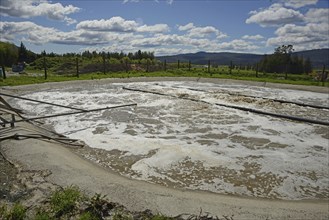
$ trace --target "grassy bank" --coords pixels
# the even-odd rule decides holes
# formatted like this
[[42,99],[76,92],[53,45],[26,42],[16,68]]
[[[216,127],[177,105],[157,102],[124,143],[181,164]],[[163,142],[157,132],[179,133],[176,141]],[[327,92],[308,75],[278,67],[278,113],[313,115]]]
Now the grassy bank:
[[109,202],[106,197],[99,194],[96,194],[91,197],[86,196],[77,186],[70,186],[68,187],[59,189],[53,192],[49,198],[45,198],[38,206],[34,206],[28,207],[24,206],[20,203],[0,205],[0,219],[7,220],[23,220],[27,219],[42,220],[68,219],[91,220],[101,220],[105,219],[120,220],[181,220],[185,219],[196,220],[212,220],[216,219],[221,220],[233,220],[233,217],[224,216],[223,218],[214,217],[207,214],[203,214],[201,210],[200,215],[192,215],[184,214],[174,217],[169,217],[158,213],[154,214],[149,210],[138,212],[133,212],[128,210],[123,206],[117,203]]
[[310,76],[303,74],[288,74],[287,80],[285,78],[285,74],[258,73],[257,78],[254,71],[232,71],[232,73],[225,69],[219,69],[211,71],[210,73],[203,69],[196,69],[192,70],[182,69],[172,69],[172,70],[153,72],[132,71],[126,72],[119,72],[107,73],[105,74],[100,72],[84,74],[80,74],[78,78],[76,75],[57,75],[50,72],[46,80],[42,73],[32,73],[11,75],[5,79],[0,79],[0,86],[10,86],[32,84],[51,82],[57,82],[77,80],[94,80],[108,78],[119,78],[142,77],[180,77],[213,78],[228,79],[243,80],[265,82],[289,84],[303,85],[322,86],[329,87],[329,82],[322,83],[315,80]]
[[96,220],[110,217],[117,220],[121,219],[126,220],[133,219],[168,220],[173,218],[163,216],[158,214],[156,216],[149,211],[139,212],[130,212],[122,206],[116,203],[109,202],[104,196],[97,194],[92,197],[88,197],[80,191],[78,187],[72,186],[66,188],[57,190],[51,194],[50,198],[45,199],[45,201],[41,203],[36,207],[28,208],[19,203],[16,203],[10,206],[8,205],[4,205],[0,206],[0,219],[9,220],[19,220],[30,219],[41,220],[64,219]]

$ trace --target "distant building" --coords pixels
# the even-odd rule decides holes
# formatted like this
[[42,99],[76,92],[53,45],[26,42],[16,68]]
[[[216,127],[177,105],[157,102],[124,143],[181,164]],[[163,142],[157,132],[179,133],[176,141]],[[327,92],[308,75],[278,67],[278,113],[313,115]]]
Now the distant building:
[[14,72],[18,72],[19,73],[24,71],[25,67],[25,63],[19,63],[16,65],[12,65],[12,71]]

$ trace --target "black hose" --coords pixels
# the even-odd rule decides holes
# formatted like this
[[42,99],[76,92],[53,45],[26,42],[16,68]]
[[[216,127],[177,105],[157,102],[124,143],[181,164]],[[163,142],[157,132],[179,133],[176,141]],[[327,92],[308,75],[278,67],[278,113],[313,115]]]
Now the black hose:
[[322,125],[329,126],[329,122],[316,120],[298,117],[295,116],[285,115],[275,113],[267,112],[255,109],[253,109],[245,107],[229,105],[226,104],[212,103],[205,101],[192,98],[184,97],[179,97],[174,95],[166,94],[154,91],[141,90],[141,89],[123,87],[124,90],[147,93],[158,95],[165,96],[182,99],[198,102],[206,103],[206,104],[219,106],[229,108],[250,112],[258,114],[271,116],[274,117],[287,119],[295,121],[304,122]]
[[48,102],[36,100],[28,98],[18,96],[2,93],[0,93],[0,95],[9,97],[14,98],[15,98],[28,101],[40,103],[44,104],[51,105],[59,107],[71,109],[81,111],[85,111],[85,110],[73,107],[67,106],[62,105]]
[[[256,96],[247,95],[237,94],[229,92],[225,92],[226,94],[233,95],[238,95],[238,96],[254,98],[264,99],[276,102],[289,104],[293,104],[304,107],[308,107],[320,109],[325,109],[329,110],[329,107],[325,106],[321,106],[309,104],[298,102],[289,101],[285,100],[274,99],[272,98],[268,98]],[[181,87],[174,87],[176,88],[185,89],[193,91],[208,93],[213,94],[215,93],[207,91],[204,90],[191,88]]]
[[[50,115],[43,116],[31,118],[26,118],[14,121],[15,123],[20,122],[32,121],[40,119],[52,118],[55,117],[71,115],[85,113],[100,111],[112,109],[120,108],[124,107],[137,106],[137,104],[124,104],[126,105],[122,105],[109,107],[100,108],[87,110],[72,112],[62,113],[58,114]],[[7,122],[9,123],[4,122],[1,124],[5,124],[14,123],[12,122]]]

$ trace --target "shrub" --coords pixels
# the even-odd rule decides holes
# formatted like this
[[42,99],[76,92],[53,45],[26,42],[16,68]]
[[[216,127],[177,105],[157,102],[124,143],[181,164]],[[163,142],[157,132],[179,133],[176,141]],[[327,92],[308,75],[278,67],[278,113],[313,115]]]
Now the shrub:
[[17,203],[13,206],[13,208],[12,209],[8,209],[6,205],[0,207],[0,219],[11,220],[23,220],[25,218],[26,214],[26,208],[24,208],[21,204]]
[[66,214],[73,211],[74,210],[77,203],[82,197],[78,188],[79,187],[74,186],[70,186],[62,190],[58,190],[53,193],[50,200],[51,205],[56,217],[58,217]]

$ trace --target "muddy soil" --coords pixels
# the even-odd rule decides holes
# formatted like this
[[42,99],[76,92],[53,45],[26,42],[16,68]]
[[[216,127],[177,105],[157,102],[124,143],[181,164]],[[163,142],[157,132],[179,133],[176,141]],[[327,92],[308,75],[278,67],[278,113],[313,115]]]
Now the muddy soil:
[[17,175],[18,175],[18,169],[12,164],[5,159],[1,153],[0,156],[0,204],[4,201],[11,202],[9,203],[14,203],[25,197],[28,193],[28,192],[24,185],[20,182]]

